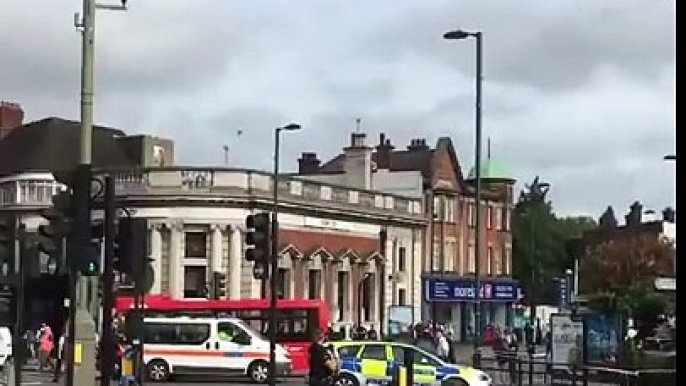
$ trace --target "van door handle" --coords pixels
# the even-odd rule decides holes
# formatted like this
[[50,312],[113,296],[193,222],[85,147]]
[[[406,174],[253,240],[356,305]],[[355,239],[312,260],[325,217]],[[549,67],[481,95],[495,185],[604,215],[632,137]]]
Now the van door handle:
[[220,346],[218,342],[215,342],[215,349],[218,350],[219,350],[220,347],[218,346]]

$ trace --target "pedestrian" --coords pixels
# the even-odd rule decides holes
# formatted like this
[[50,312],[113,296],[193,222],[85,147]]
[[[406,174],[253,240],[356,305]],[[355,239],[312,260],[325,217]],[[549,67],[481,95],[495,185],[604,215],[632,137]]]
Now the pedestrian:
[[326,338],[326,334],[322,333],[317,329],[313,333],[312,342],[308,352],[310,366],[309,377],[309,386],[327,386],[333,383],[333,377],[337,374],[339,366],[338,356],[332,346],[325,344]]
[[68,346],[69,326],[70,323],[68,319],[64,325],[62,333],[59,338],[56,352],[56,361],[53,376],[53,382],[58,382],[62,372],[63,362],[66,356],[66,351]]
[[54,349],[54,335],[51,329],[47,324],[43,323],[41,327],[39,338],[40,343],[39,360],[39,371],[49,371],[51,367],[51,355]]

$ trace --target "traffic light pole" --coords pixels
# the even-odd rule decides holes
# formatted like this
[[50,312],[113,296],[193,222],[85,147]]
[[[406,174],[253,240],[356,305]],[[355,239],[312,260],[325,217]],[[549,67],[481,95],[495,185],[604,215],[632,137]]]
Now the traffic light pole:
[[[82,21],[81,105],[80,117],[81,121],[80,144],[80,161],[74,181],[75,213],[74,251],[69,252],[72,258],[74,253],[82,256],[86,253],[90,243],[89,237],[91,217],[90,209],[93,117],[95,16],[96,4],[95,0],[83,0]],[[87,277],[82,276],[77,278],[78,288],[78,299],[70,299],[77,302],[76,316],[72,321],[75,328],[74,335],[75,345],[70,351],[69,359],[74,365],[74,371],[73,384],[68,386],[80,385],[93,385],[95,381],[95,325],[94,318],[88,311],[89,300],[87,295],[98,291],[88,291],[88,287],[93,282]]]
[[111,176],[106,176],[104,180],[104,261],[102,273],[102,318],[100,350],[100,386],[109,386],[114,363],[114,338],[112,328],[112,311],[114,304],[113,281],[114,283],[113,271],[115,247],[115,239],[116,235],[115,228],[116,209],[115,198],[114,182]]
[[21,348],[26,346],[23,338],[24,334],[24,319],[23,306],[25,302],[25,267],[24,260],[26,248],[25,233],[25,224],[17,224],[16,217],[11,226],[17,227],[16,235],[19,236],[14,240],[16,248],[15,247],[16,284],[15,288],[16,298],[16,316],[13,347],[15,348],[13,354],[14,358],[14,377],[15,385],[21,385],[22,381],[22,369],[25,357],[24,352]]
[[276,361],[277,307],[277,287],[278,253],[278,211],[279,209],[278,182],[280,162],[280,135],[281,131],[278,127],[275,131],[274,145],[273,180],[273,207],[271,221],[271,245],[269,277],[270,291],[269,333],[270,348],[269,359],[269,386],[276,386]]

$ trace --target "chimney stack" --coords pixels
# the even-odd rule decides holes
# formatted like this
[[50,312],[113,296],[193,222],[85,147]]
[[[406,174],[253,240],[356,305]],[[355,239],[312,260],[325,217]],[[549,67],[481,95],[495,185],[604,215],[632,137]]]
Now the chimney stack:
[[359,132],[351,133],[351,143],[349,147],[344,148],[344,161],[345,183],[348,186],[361,189],[371,189],[372,159],[373,148],[365,145],[366,134]]
[[429,150],[429,146],[426,143],[426,139],[421,138],[419,139],[412,139],[409,146],[408,145],[407,150],[412,151],[422,151]]
[[674,209],[670,207],[666,207],[662,212],[663,220],[664,222],[675,223],[676,221],[676,213]]
[[376,147],[376,155],[375,160],[377,169],[390,169],[391,158],[391,154],[394,148],[390,140],[386,138],[385,133],[380,133],[379,138],[379,143]]
[[303,152],[300,159],[298,159],[298,174],[303,175],[314,175],[319,173],[320,169],[319,169],[321,161],[318,158],[317,154],[313,152]]
[[21,106],[17,103],[2,101],[0,101],[0,140],[10,134],[12,130],[22,125],[24,117],[24,112]]

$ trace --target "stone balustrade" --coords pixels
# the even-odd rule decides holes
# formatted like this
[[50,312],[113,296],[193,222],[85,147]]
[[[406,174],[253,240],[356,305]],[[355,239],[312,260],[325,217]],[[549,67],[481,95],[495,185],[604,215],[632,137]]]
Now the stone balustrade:
[[[272,197],[272,175],[266,172],[242,169],[171,167],[169,168],[123,169],[96,171],[96,175],[110,174],[115,179],[116,195],[127,196],[145,195],[160,196],[177,196],[189,195],[212,198],[233,197],[249,197],[268,200]],[[423,219],[421,200],[386,193],[363,190],[287,176],[282,176],[279,180],[278,189],[279,199],[285,203],[342,207],[373,212],[379,212],[389,216]]]

